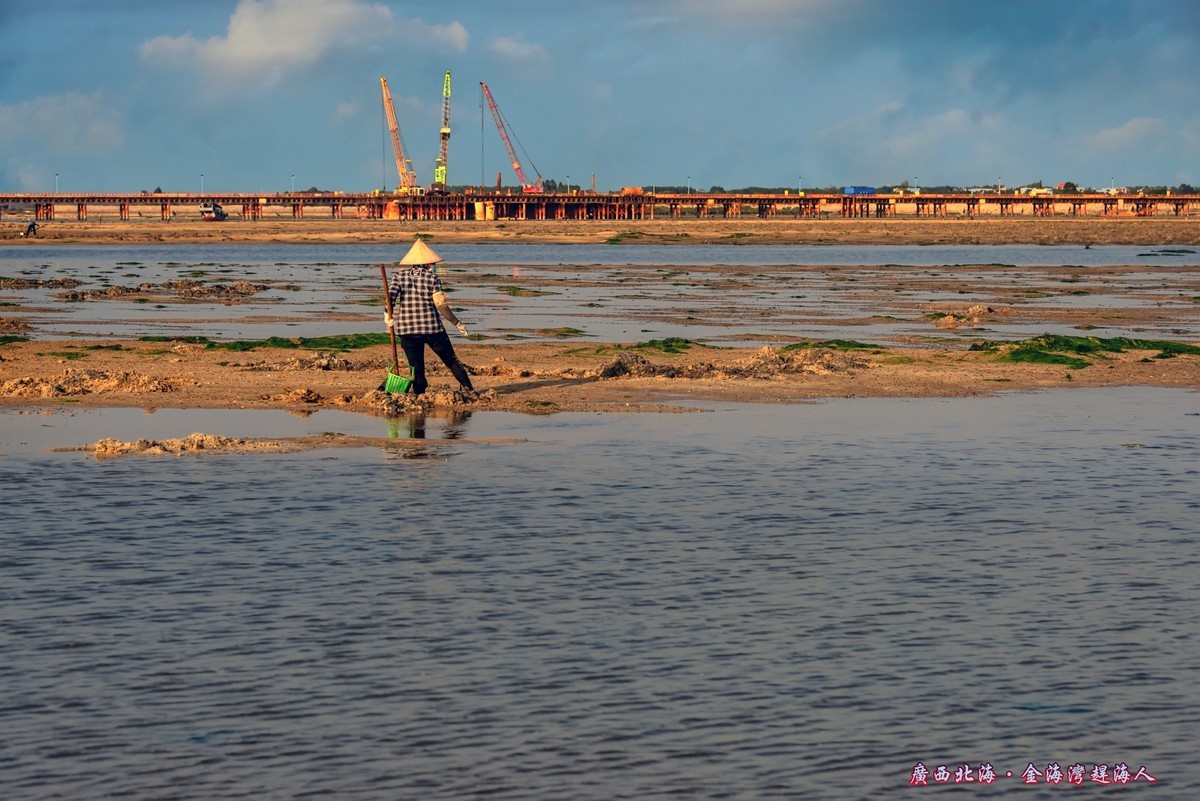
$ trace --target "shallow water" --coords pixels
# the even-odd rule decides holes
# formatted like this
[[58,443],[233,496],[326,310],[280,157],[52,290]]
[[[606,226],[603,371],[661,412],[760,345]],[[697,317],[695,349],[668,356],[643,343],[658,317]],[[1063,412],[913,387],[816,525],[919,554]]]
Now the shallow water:
[[[951,400],[849,400],[793,406],[729,406],[690,415],[479,415],[424,424],[335,414],[85,411],[66,417],[0,413],[1,687],[0,765],[8,798],[360,798],[364,799],[881,798],[904,793],[914,765],[992,764],[1000,776],[987,795],[1056,799],[1064,787],[1021,785],[1026,764],[1143,765],[1171,798],[1200,792],[1194,753],[1200,600],[1197,560],[1200,413],[1194,392],[1129,388]],[[421,430],[432,446],[416,453],[373,448],[295,454],[111,460],[44,451],[113,433],[179,437],[195,430],[221,434],[324,431],[402,437]],[[524,439],[500,446],[459,443],[488,436]]]
[[[624,342],[679,337],[745,347],[766,337],[853,338],[886,344],[940,341],[944,335],[924,315],[974,305],[1020,305],[1021,313],[987,321],[988,337],[1012,340],[1045,333],[1073,333],[1065,324],[1041,319],[1038,309],[1095,308],[1099,335],[1150,338],[1200,338],[1195,298],[1200,296],[1200,250],[1120,246],[851,246],[441,245],[450,268],[445,282],[473,330],[493,339],[556,340],[573,328],[577,336]],[[381,330],[381,281],[376,263],[395,260],[394,245],[263,245],[69,246],[0,249],[0,276],[16,278],[71,278],[84,281],[86,290],[190,279],[216,284],[245,279],[269,288],[234,304],[211,299],[181,302],[106,300],[67,302],[54,296],[60,289],[2,289],[0,316],[21,318],[33,338],[70,337],[206,336],[217,339],[260,339],[272,336],[320,336]],[[1104,309],[1152,309],[1156,316],[1138,328],[1102,318]],[[1076,277],[1046,273],[1045,267],[1072,267]],[[914,281],[930,287],[923,291],[898,291]],[[1104,270],[1132,264],[1148,272]],[[1039,297],[1011,296],[1017,288]],[[1166,302],[1170,314],[1157,320]]]

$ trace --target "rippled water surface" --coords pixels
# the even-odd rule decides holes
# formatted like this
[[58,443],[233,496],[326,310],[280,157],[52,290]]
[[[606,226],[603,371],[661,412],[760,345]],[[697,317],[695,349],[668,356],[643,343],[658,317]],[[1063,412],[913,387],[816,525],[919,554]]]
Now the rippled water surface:
[[[1194,392],[1126,388],[956,400],[849,400],[783,407],[733,406],[691,414],[513,416],[484,414],[418,424],[344,415],[195,418],[143,414],[152,434],[337,431],[375,436],[425,436],[425,450],[368,448],[283,455],[95,459],[45,449],[81,443],[88,429],[137,427],[131,412],[98,411],[70,417],[0,414],[0,611],[3,798],[717,799],[894,797],[908,791],[913,766],[993,765],[1000,777],[979,795],[1050,799],[1086,790],[1020,783],[1025,766],[1124,764],[1158,778],[1156,797],[1189,798],[1200,792],[1193,745],[1198,712],[1200,412]],[[1109,792],[1144,797],[1144,779]]]

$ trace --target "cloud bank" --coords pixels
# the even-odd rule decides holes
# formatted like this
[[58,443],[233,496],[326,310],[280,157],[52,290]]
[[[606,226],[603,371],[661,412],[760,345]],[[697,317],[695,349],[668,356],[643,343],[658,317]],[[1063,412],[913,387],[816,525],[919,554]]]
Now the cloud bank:
[[459,22],[431,26],[421,20],[397,20],[388,7],[378,3],[369,4],[350,0],[241,0],[229,20],[226,35],[201,41],[188,34],[177,36],[158,36],[143,43],[138,51],[142,58],[153,62],[218,74],[227,78],[235,76],[265,76],[275,80],[290,71],[312,65],[334,53],[355,52],[396,40],[462,51],[467,47],[468,34]]

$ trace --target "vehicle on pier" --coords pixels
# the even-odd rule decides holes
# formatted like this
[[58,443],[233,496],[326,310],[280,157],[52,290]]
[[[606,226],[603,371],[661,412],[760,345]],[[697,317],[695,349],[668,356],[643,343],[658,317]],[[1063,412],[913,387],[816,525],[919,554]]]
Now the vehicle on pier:
[[201,219],[205,221],[222,221],[226,220],[228,216],[219,203],[207,201],[201,204],[200,209]]

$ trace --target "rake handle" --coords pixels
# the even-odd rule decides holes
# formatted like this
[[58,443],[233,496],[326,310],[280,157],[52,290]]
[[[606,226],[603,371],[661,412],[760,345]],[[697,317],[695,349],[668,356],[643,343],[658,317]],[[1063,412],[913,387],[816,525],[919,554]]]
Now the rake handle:
[[[385,265],[379,264],[384,287],[384,297],[386,310],[389,318],[393,318],[393,309],[390,296],[390,289]],[[399,369],[397,345],[396,337],[394,327],[389,327],[389,332],[391,336],[391,342],[393,354],[393,364]]]

